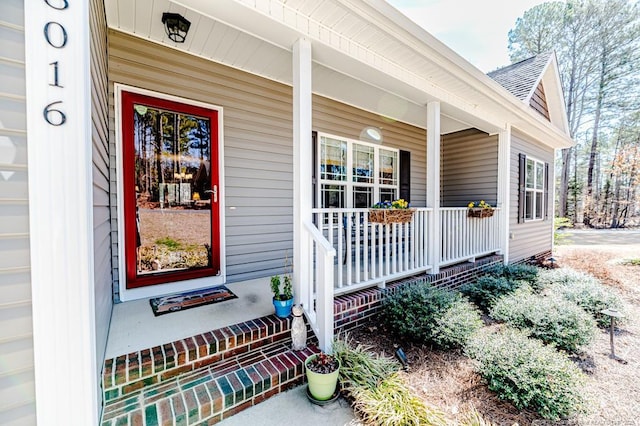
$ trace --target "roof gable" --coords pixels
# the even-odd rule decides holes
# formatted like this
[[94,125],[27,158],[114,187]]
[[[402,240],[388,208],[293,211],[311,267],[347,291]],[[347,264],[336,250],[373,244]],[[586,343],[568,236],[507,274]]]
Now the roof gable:
[[555,52],[547,52],[523,60],[505,67],[498,69],[487,74],[491,78],[520,100],[528,105],[562,131],[569,135],[569,128],[566,116],[563,93],[559,75]]

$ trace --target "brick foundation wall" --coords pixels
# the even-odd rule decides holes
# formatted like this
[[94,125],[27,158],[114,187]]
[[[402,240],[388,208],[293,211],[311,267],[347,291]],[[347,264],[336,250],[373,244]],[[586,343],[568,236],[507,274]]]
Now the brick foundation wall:
[[473,263],[467,263],[451,266],[443,269],[437,274],[428,274],[411,277],[388,285],[385,289],[375,288],[370,288],[353,293],[336,297],[334,301],[334,323],[336,334],[342,331],[347,331],[358,327],[367,322],[380,311],[383,299],[403,286],[426,281],[438,288],[453,289],[472,281],[486,268],[503,263],[503,256],[494,255],[482,258]]
[[[383,299],[403,286],[426,281],[438,288],[447,289],[455,289],[474,280],[486,269],[503,263],[503,257],[499,255],[493,255],[479,259],[472,263],[464,263],[444,268],[437,274],[428,274],[411,277],[388,285],[385,289],[375,288],[370,288],[353,293],[336,297],[334,301],[334,323],[336,334],[356,328],[367,322],[381,310]],[[512,263],[516,264],[541,264],[552,255],[551,251],[547,251]]]

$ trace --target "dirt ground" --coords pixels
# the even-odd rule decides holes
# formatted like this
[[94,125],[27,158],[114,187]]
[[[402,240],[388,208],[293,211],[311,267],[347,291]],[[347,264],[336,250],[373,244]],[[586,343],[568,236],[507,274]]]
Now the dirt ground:
[[587,383],[583,391],[588,401],[588,411],[566,420],[551,422],[543,419],[534,412],[526,410],[520,412],[512,404],[500,400],[487,389],[480,376],[473,372],[471,362],[460,353],[439,351],[429,347],[397,342],[391,335],[377,325],[362,328],[350,336],[363,344],[374,345],[374,350],[393,356],[397,347],[402,347],[410,362],[409,370],[404,375],[411,387],[427,404],[437,407],[445,413],[450,424],[455,424],[473,407],[494,425],[542,425],[546,424],[598,426],[603,425],[640,425],[640,265],[626,265],[621,262],[627,259],[640,259],[640,244],[625,245],[583,245],[557,246],[554,255],[560,267],[569,267],[588,272],[597,277],[614,292],[618,293],[626,303],[627,320],[616,332],[614,340],[616,353],[628,363],[622,364],[610,358],[609,330],[602,330],[591,345],[575,360],[587,373]]

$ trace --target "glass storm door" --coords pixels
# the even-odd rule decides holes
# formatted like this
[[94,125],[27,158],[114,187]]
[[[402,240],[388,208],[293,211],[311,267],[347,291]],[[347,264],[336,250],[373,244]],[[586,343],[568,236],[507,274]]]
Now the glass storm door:
[[122,124],[125,239],[126,288],[133,288],[216,275],[220,274],[220,232],[218,146],[218,111],[125,91],[122,94]]

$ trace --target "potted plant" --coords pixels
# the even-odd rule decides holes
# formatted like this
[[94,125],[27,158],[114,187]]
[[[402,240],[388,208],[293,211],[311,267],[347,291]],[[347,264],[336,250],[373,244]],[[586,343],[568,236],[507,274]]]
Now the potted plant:
[[[282,318],[286,318],[290,316],[293,303],[292,285],[290,275],[285,275],[282,280],[280,276],[276,275],[271,277],[270,285],[273,295],[273,302],[275,309],[276,316]],[[280,289],[282,282],[283,283],[282,292]]]
[[332,398],[336,392],[339,375],[340,363],[339,359],[327,353],[322,352],[311,355],[305,360],[305,364],[306,376],[311,397],[318,401],[326,401]]

